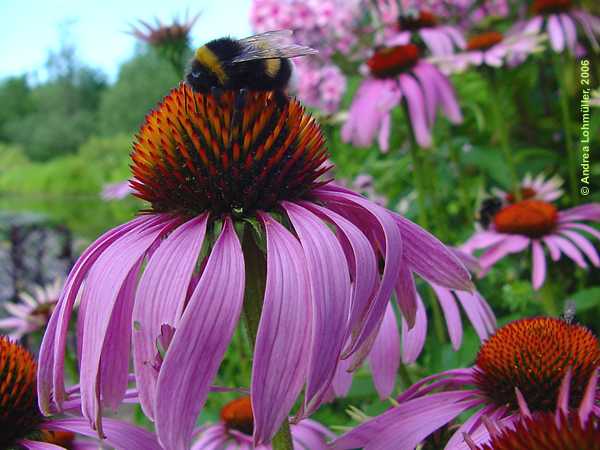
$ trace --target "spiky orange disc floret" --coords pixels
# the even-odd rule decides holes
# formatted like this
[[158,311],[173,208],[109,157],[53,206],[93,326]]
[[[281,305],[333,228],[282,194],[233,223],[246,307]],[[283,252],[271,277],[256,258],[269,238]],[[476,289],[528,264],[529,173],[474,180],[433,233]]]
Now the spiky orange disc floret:
[[467,50],[486,50],[501,42],[504,39],[503,34],[495,31],[487,32],[475,35],[468,39],[467,44]]
[[413,15],[409,14],[405,15],[401,15],[398,19],[398,26],[399,30],[404,31],[415,31],[424,28],[433,27],[437,25],[437,19],[435,15],[430,12],[425,10],[421,10],[417,15]]
[[378,49],[370,59],[366,63],[372,75],[377,78],[388,78],[395,77],[401,73],[413,67],[418,61],[420,56],[420,52],[417,46],[413,44],[406,44],[397,46]]
[[535,0],[532,5],[531,8],[533,14],[554,14],[564,12],[569,10],[573,5],[571,0]]
[[571,414],[568,419],[565,415],[560,414],[557,421],[555,413],[547,412],[534,415],[532,418],[520,420],[514,429],[504,428],[499,435],[493,436],[489,443],[479,447],[479,450],[514,450],[518,449],[535,450],[600,450],[600,421],[598,417],[590,416],[583,426],[576,414]]
[[555,228],[558,217],[558,213],[556,207],[549,203],[538,200],[524,200],[519,202],[511,204],[501,209],[494,217],[494,225],[496,230],[503,233],[524,235],[533,238],[538,238],[551,233]]
[[32,432],[41,421],[42,417],[37,407],[36,382],[36,364],[31,354],[21,346],[4,336],[0,336],[0,449],[9,448],[17,439],[25,437]]
[[220,415],[222,421],[226,424],[227,428],[236,430],[249,435],[253,435],[253,415],[250,396],[246,396],[234,400],[226,404],[222,409]]
[[153,112],[148,115],[137,136],[132,155],[133,186],[137,196],[151,203],[153,211],[176,212],[191,215],[209,211],[214,215],[229,214],[248,216],[257,210],[270,210],[283,200],[293,200],[308,195],[312,189],[323,183],[316,180],[330,168],[324,166],[327,156],[323,135],[318,124],[294,98],[282,103],[274,92],[238,92],[228,91],[217,97],[193,92],[188,86],[182,83],[168,94]]
[[586,385],[595,369],[600,366],[600,342],[587,328],[555,318],[542,317],[524,319],[512,322],[502,327],[481,347],[476,360],[476,381],[479,388],[497,405],[508,405],[514,409],[518,409],[515,388],[519,388],[531,411],[552,411],[556,406],[561,383],[569,367],[572,371],[570,403],[572,407],[578,406],[582,398]]

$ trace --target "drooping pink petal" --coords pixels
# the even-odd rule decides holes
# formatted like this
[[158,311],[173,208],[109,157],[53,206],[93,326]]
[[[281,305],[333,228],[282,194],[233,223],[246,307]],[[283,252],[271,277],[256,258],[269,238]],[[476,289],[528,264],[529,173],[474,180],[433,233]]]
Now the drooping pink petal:
[[369,363],[373,377],[375,387],[381,399],[384,399],[392,395],[400,362],[400,336],[395,314],[391,303],[388,303],[384,317],[368,358]]
[[588,258],[592,263],[596,267],[600,266],[600,259],[596,250],[592,244],[584,237],[578,233],[565,229],[559,233],[570,239]]
[[600,45],[595,35],[594,28],[594,23],[590,15],[584,11],[580,11],[576,10],[571,12],[571,16],[578,20],[582,27],[595,52],[598,52],[600,49]]
[[585,220],[589,220],[597,222],[600,222],[600,203],[591,203],[583,205],[578,206],[559,212],[558,219],[559,223],[565,223],[574,221]]
[[409,328],[406,320],[402,317],[401,331],[402,357],[402,362],[406,364],[414,363],[420,354],[424,345],[427,332],[427,316],[425,308],[420,296],[417,296],[417,307],[414,327]]
[[545,279],[546,273],[546,262],[543,248],[541,244],[538,240],[532,240],[532,285],[535,290],[539,289],[543,284]]
[[595,237],[596,239],[600,240],[600,231],[597,230],[585,224],[573,223],[567,223],[565,224],[564,224],[559,227],[559,231],[563,230],[564,229],[575,229],[584,231]]
[[437,98],[445,114],[452,123],[457,124],[461,123],[463,119],[454,88],[448,78],[444,75],[435,67],[429,63],[421,62],[418,66],[423,68],[430,78],[430,83],[428,88],[435,90]]
[[306,375],[308,360],[305,355],[309,348],[311,334],[311,306],[307,267],[302,248],[296,238],[281,225],[266,214],[259,215],[266,229],[267,251],[267,278],[263,306],[256,341],[252,371],[251,395],[254,420],[254,445],[268,444],[287,417],[303,386]]
[[550,42],[553,50],[560,53],[564,50],[565,44],[565,37],[562,29],[557,15],[553,14],[549,16],[547,24],[547,29],[549,36]]
[[353,361],[350,357],[345,359],[341,359],[338,363],[334,377],[332,381],[332,387],[335,397],[345,397],[347,394],[351,386],[353,377],[351,370],[352,365]]
[[583,268],[587,268],[587,264],[578,248],[568,240],[562,237],[557,235],[550,236],[546,240],[547,243],[550,239],[560,250],[563,253],[573,260],[579,267]]
[[509,235],[504,240],[492,247],[483,254],[480,259],[480,263],[484,269],[488,269],[505,256],[511,253],[516,253],[526,249],[530,242],[530,239],[524,236],[518,235]]
[[593,372],[588,383],[586,387],[583,398],[579,407],[578,415],[581,422],[584,427],[591,413],[592,413],[594,405],[596,401],[599,369],[597,367]]
[[415,326],[417,306],[417,292],[413,275],[409,269],[407,263],[400,271],[397,284],[396,285],[396,295],[399,308],[406,323],[409,329]]
[[83,332],[82,355],[80,374],[82,405],[82,412],[96,428],[100,425],[101,408],[99,387],[100,361],[112,315],[118,300],[126,300],[120,293],[127,279],[142,260],[149,247],[170,227],[168,222],[139,230],[135,229],[121,237],[104,251],[89,270],[81,301],[85,306],[86,311]]
[[427,119],[429,128],[434,126],[438,102],[437,91],[435,88],[435,82],[429,70],[429,65],[425,64],[418,64],[414,67],[413,71],[417,78],[422,89],[425,102]]
[[140,402],[146,416],[154,419],[154,404],[158,374],[151,364],[156,354],[156,340],[160,333],[161,325],[166,324],[175,327],[178,319],[181,315],[188,288],[204,239],[208,216],[204,214],[178,227],[161,244],[152,256],[140,280],[133,312],[133,357],[137,386],[139,390]]
[[364,343],[367,338],[372,335],[375,328],[379,326],[399,275],[402,257],[402,239],[393,217],[383,208],[367,200],[361,196],[344,192],[334,187],[326,187],[314,191],[322,200],[333,202],[347,212],[351,209],[350,216],[355,215],[359,217],[354,223],[362,222],[369,224],[368,228],[375,237],[375,245],[384,256],[384,269],[378,291],[373,298],[367,314],[360,328],[360,332],[354,334],[352,346],[344,353],[344,357],[348,356]]
[[426,437],[473,405],[473,400],[468,400],[469,394],[462,391],[438,393],[422,398],[414,399],[401,404],[370,420],[361,424],[332,442],[332,448],[337,450],[361,448],[365,450],[400,449],[412,449]]
[[[455,293],[469,320],[473,326],[477,334],[481,341],[488,338],[495,328],[493,324],[496,321],[491,309],[487,310],[484,306],[485,302],[481,297],[479,293],[472,293],[460,291],[456,291]],[[488,317],[491,313],[492,318]]]
[[52,444],[45,442],[35,441],[24,439],[18,442],[20,448],[24,448],[28,450],[64,450],[64,447],[58,445]]
[[236,235],[231,219],[227,218],[224,222],[223,229],[210,255],[203,273],[187,305],[165,357],[158,377],[155,411],[156,428],[160,441],[164,447],[174,450],[183,450],[189,447],[197,416],[204,404],[210,385],[216,373],[237,324],[242,307],[245,283],[244,258],[240,243]]
[[406,74],[401,74],[398,81],[407,103],[408,109],[408,113],[412,129],[415,139],[419,146],[426,148],[431,147],[431,137],[430,130],[427,124],[427,120],[425,106],[425,102],[421,88],[413,77]]
[[506,239],[506,235],[492,231],[479,231],[472,235],[470,239],[462,245],[461,244],[461,249],[469,254],[475,250],[486,248],[497,244]]
[[539,34],[541,31],[544,19],[542,16],[534,16],[525,26],[523,32],[527,34]]
[[469,291],[473,289],[470,274],[452,251],[443,244],[434,236],[402,216],[394,214],[395,220],[400,229],[404,246],[403,255],[413,271],[430,282],[452,289]]
[[576,28],[575,24],[573,20],[569,15],[562,13],[559,16],[560,22],[564,31],[565,40],[566,42],[566,47],[570,50],[572,54],[575,54],[577,41],[577,37]]
[[156,218],[144,215],[111,230],[100,237],[86,249],[76,262],[68,277],[56,307],[49,321],[41,346],[38,367],[38,401],[41,411],[45,414],[50,414],[50,401],[51,393],[59,409],[64,399],[64,359],[67,333],[74,302],[82,282],[91,266],[105,249],[115,241],[132,229],[143,226]]
[[320,403],[334,375],[337,362],[346,339],[351,299],[349,268],[341,246],[329,228],[315,215],[303,207],[285,201],[282,205],[286,211],[299,238],[304,253],[309,275],[312,304],[312,333],[305,404],[308,413]]
[[302,202],[301,205],[314,212],[321,217],[334,223],[340,232],[339,239],[345,239],[351,250],[351,255],[348,255],[347,260],[354,278],[352,289],[352,304],[348,328],[352,330],[358,323],[362,317],[366,315],[369,303],[371,299],[378,280],[378,270],[376,256],[369,241],[359,228],[349,221],[340,215],[328,209],[309,202]]
[[463,331],[461,318],[460,317],[460,313],[453,294],[450,290],[438,286],[433,283],[431,286],[437,297],[442,308],[447,327],[448,332],[452,346],[455,351],[459,349],[462,342]]
[[[162,450],[153,433],[126,422],[106,417],[103,421],[103,430],[106,437],[104,442],[110,446],[118,450]],[[52,431],[62,431],[71,432],[93,438],[98,438],[97,432],[89,428],[88,422],[85,418],[77,417],[53,420],[44,423],[43,428]]]
[[103,405],[116,412],[125,395],[129,380],[129,356],[131,340],[131,320],[136,286],[141,262],[134,266],[125,280],[117,298],[107,330],[100,358],[99,378],[99,390]]

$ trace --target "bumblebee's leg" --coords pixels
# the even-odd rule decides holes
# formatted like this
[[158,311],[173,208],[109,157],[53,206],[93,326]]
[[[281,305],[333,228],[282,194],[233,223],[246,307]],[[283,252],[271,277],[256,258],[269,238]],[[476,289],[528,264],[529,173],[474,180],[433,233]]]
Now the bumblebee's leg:
[[234,110],[237,112],[241,112],[245,106],[247,99],[248,94],[248,90],[244,88],[243,88],[236,92],[235,99],[235,103]]
[[217,103],[221,103],[220,102],[222,95],[223,97],[224,91],[221,87],[214,86],[212,87],[211,88],[211,94],[214,98]]
[[278,89],[274,91],[273,92],[273,97],[280,109],[282,109],[286,107],[289,102],[289,96],[282,90]]

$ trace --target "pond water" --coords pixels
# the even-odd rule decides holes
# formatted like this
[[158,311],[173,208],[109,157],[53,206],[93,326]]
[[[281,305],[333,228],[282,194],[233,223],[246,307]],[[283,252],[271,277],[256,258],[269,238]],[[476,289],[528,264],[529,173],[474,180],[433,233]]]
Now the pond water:
[[141,203],[133,198],[114,201],[104,201],[98,196],[88,196],[54,197],[41,195],[33,196],[21,196],[0,196],[0,213],[4,215],[30,213],[46,216],[52,223],[65,226],[71,230],[76,238],[90,242],[106,230],[133,218],[136,212],[141,207]]

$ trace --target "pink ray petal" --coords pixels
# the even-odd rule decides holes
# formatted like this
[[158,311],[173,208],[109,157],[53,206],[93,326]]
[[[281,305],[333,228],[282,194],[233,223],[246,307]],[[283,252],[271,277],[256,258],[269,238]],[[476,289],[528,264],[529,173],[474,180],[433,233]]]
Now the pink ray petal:
[[159,375],[157,387],[155,416],[156,428],[160,441],[164,447],[174,450],[183,450],[189,447],[197,417],[205,402],[212,381],[215,376],[239,318],[243,301],[245,281],[244,259],[240,243],[236,235],[231,219],[227,218],[224,222],[223,229],[210,255],[205,269],[192,295],[179,323],[173,339],[164,359]]
[[311,320],[311,306],[307,267],[302,248],[296,238],[281,225],[266,214],[260,215],[266,230],[267,250],[267,278],[263,306],[256,341],[252,371],[251,395],[254,418],[254,445],[268,444],[287,417],[304,384],[308,363],[306,356],[310,344]]

